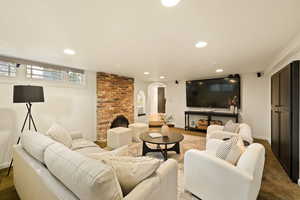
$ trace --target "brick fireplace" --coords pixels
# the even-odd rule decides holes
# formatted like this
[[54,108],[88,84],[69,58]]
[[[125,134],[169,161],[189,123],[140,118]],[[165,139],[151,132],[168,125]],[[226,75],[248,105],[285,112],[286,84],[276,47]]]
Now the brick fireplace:
[[100,72],[97,73],[97,140],[106,140],[107,132],[111,125],[111,124],[116,117],[122,115],[128,119],[129,123],[133,123],[134,119],[134,79],[117,75]]

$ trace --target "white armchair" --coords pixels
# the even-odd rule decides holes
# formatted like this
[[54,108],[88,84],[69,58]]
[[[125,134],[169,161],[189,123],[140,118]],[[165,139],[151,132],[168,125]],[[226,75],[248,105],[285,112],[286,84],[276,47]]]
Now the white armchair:
[[210,125],[207,129],[207,137],[206,135],[207,141],[213,138],[216,139],[222,139],[231,137],[238,134],[239,135],[241,136],[243,140],[249,142],[247,143],[252,144],[253,142],[252,133],[251,129],[249,125],[245,123],[241,123],[239,126],[239,130],[238,133],[235,133],[224,131],[223,132],[224,126],[216,125]]
[[202,199],[213,200],[254,200],[257,198],[261,185],[261,181],[263,172],[265,157],[265,148],[260,144],[251,144],[241,156],[236,166],[233,165],[215,156],[216,146],[223,141],[215,139],[212,139],[208,142],[206,151],[190,150],[185,154],[184,161],[184,169],[185,189],[195,195]]

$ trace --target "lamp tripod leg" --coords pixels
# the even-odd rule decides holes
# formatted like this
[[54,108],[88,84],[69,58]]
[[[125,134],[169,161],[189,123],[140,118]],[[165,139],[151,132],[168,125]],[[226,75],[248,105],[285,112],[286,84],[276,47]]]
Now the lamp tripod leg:
[[[21,130],[21,135],[23,133],[25,126],[26,123],[29,116],[29,121],[30,123],[30,119],[31,113],[30,115],[30,110],[26,104],[28,111],[26,116]],[[7,175],[8,177],[10,173],[10,172],[13,162],[13,157],[12,160],[11,160]],[[18,138],[17,144],[19,144],[20,140],[20,135]]]
[[35,123],[31,114],[30,112],[30,119],[32,122],[34,128],[37,133],[37,129]]
[[[21,133],[24,131],[25,125],[29,116],[29,112],[28,111],[24,122],[21,130]],[[17,144],[18,144],[18,143],[17,142]]]

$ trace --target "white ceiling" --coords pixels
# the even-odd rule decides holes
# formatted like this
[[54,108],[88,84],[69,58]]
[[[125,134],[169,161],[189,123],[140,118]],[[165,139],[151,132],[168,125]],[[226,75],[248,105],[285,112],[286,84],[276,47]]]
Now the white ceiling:
[[[215,75],[216,68],[224,68],[224,74],[232,73],[255,72],[265,70],[275,57],[299,31],[300,27],[300,0],[181,0],[177,7],[167,8],[162,6],[159,0],[20,0],[1,0],[0,25],[0,54],[13,56],[64,65],[91,70],[109,72],[133,77],[145,80],[158,80],[160,75],[166,76],[166,80],[175,80],[194,79],[204,76]],[[194,46],[197,41],[208,41],[208,47],[199,50]],[[64,48],[70,48],[75,50],[77,54],[73,56],[63,54]],[[145,76],[143,71],[149,71],[151,75]]]

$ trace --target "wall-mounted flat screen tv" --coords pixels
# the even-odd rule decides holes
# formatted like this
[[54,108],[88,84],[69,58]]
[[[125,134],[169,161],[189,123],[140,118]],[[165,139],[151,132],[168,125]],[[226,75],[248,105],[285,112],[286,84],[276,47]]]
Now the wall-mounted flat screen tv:
[[230,78],[227,77],[225,78],[210,79],[202,80],[186,81],[186,97],[187,107],[198,107],[219,108],[229,108],[230,105],[234,104],[240,108],[240,78],[238,77],[234,78]]

